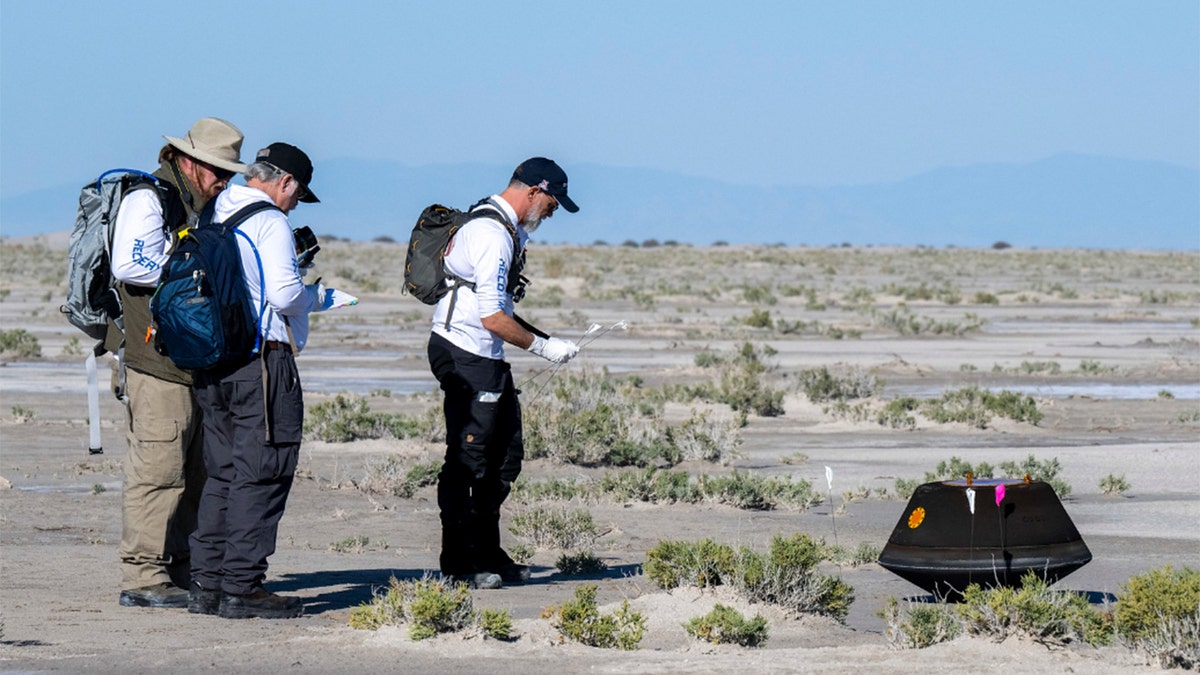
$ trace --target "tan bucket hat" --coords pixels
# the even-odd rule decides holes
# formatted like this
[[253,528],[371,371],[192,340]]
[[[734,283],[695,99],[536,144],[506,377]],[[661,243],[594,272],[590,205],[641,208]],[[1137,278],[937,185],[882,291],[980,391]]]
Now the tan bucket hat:
[[240,151],[244,136],[238,128],[229,122],[218,118],[206,117],[197,121],[182,139],[164,135],[163,137],[168,143],[189,156],[217,167],[242,174],[246,169],[246,165],[240,162]]

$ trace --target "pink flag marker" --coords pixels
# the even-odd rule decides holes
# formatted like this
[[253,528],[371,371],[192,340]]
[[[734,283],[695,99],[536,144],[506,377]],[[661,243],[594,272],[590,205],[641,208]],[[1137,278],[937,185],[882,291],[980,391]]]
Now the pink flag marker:
[[996,505],[999,507],[1005,496],[1006,489],[1004,484],[1000,484],[996,486],[995,497]]

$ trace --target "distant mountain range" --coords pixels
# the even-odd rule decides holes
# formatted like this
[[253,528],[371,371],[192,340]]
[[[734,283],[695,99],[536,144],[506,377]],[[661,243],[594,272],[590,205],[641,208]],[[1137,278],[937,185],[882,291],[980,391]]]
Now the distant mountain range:
[[[560,243],[672,241],[702,245],[718,242],[829,245],[909,245],[987,247],[1000,240],[1021,247],[1134,248],[1200,250],[1200,171],[1165,163],[1065,154],[1026,164],[994,164],[941,168],[897,182],[829,188],[744,186],[660,171],[584,164],[568,166],[571,194],[582,209],[577,215],[559,211],[535,236],[540,241]],[[293,225],[309,225],[317,232],[363,241],[384,236],[403,241],[422,208],[433,201],[462,208],[504,187],[513,167],[475,164],[411,166],[399,162],[356,159],[333,159],[318,163],[313,186],[323,203],[301,206],[293,215]],[[0,200],[0,236],[17,236],[70,229],[81,181]]]

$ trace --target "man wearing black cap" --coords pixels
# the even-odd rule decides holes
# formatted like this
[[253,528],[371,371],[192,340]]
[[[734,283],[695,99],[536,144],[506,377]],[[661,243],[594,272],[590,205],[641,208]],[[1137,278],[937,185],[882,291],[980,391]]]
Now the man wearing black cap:
[[556,364],[567,363],[579,350],[572,341],[549,337],[520,320],[513,313],[514,302],[524,294],[521,275],[528,236],[561,205],[570,213],[579,209],[567,193],[567,175],[555,162],[537,156],[518,165],[506,190],[477,203],[470,211],[471,216],[450,242],[445,258],[446,271],[459,281],[455,292],[446,294],[436,307],[428,352],[432,371],[445,394],[447,449],[437,488],[442,528],[441,573],[451,581],[464,581],[475,588],[499,588],[504,583],[521,583],[529,578],[528,568],[516,564],[500,546],[499,511],[519,473],[524,455],[520,408],[509,365],[504,360],[504,343],[526,349]]
[[306,345],[309,314],[325,291],[317,284],[306,286],[300,276],[292,230],[286,215],[300,203],[319,202],[310,187],[314,167],[306,154],[294,146],[276,142],[260,151],[245,172],[246,186],[232,185],[216,198],[213,222],[224,222],[245,207],[263,201],[272,207],[247,217],[237,228],[246,237],[238,236],[245,280],[254,308],[261,308],[262,351],[246,363],[194,373],[193,389],[204,414],[204,458],[208,476],[200,501],[197,527],[191,536],[192,576],[188,608],[191,613],[216,614],[226,618],[292,618],[303,614],[301,599],[276,595],[263,589],[268,557],[274,552],[278,527],[293,480],[301,439],[303,411],[302,390],[294,356]]

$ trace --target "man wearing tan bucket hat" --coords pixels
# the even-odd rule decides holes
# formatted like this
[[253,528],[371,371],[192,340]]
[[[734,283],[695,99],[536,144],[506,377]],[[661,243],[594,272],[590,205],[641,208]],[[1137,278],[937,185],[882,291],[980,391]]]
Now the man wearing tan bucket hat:
[[198,503],[205,479],[202,451],[202,415],[191,391],[192,376],[155,351],[151,337],[149,301],[156,288],[162,268],[182,230],[196,223],[200,210],[226,186],[231,177],[247,168],[239,161],[243,135],[232,123],[208,116],[197,121],[183,137],[163,136],[168,143],[160,150],[156,184],[146,183],[123,196],[113,232],[111,263],[124,313],[124,332],[111,323],[105,345],[114,355],[124,351],[118,366],[126,399],[128,449],[124,461],[123,527],[119,555],[122,563],[121,606],[187,607],[190,562],[188,537],[195,528]]

